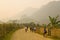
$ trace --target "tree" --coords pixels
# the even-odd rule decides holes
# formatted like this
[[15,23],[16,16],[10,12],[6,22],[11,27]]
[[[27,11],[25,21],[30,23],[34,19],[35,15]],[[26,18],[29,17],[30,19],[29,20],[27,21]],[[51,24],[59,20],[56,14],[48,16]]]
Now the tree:
[[55,26],[55,28],[59,25],[60,21],[58,21],[58,17],[60,16],[53,17],[49,16],[50,23],[47,25],[51,25],[48,27],[48,35],[51,36],[51,28],[54,28]]
[[56,27],[59,25],[60,21],[58,19],[59,16],[58,16],[51,18],[53,17],[49,16],[51,26]]
[[47,25],[45,24],[43,24],[44,29],[46,29]]

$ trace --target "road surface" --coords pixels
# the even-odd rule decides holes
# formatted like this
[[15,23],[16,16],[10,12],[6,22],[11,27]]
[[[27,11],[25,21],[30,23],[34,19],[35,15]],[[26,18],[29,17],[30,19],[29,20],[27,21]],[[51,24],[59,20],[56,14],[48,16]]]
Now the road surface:
[[52,40],[52,39],[44,37],[43,36],[33,32],[27,31],[29,32],[25,32],[25,30],[23,29],[19,29],[21,30],[18,30],[14,33],[13,34],[11,38],[11,40]]

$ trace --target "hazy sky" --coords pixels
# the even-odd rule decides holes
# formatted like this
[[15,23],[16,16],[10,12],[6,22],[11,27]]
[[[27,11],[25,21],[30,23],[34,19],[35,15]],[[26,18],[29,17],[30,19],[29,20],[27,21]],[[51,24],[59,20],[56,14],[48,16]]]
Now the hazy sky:
[[[12,17],[14,17],[14,15],[15,15],[22,11],[28,7],[37,8],[39,8],[44,5],[51,1],[54,1],[52,0],[0,0],[0,20],[7,20]],[[20,15],[23,15],[21,12]]]

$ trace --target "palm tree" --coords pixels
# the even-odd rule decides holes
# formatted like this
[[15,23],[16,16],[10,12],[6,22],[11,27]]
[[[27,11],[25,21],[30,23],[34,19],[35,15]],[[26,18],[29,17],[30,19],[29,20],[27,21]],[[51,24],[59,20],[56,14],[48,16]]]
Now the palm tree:
[[49,16],[50,22],[51,23],[47,24],[51,26],[48,28],[48,35],[51,36],[51,28],[54,28],[55,26],[55,28],[59,25],[60,21],[58,21],[58,17],[60,16],[53,17]]
[[56,27],[59,25],[60,21],[58,19],[59,16],[58,16],[51,18],[53,17],[49,16],[51,26]]

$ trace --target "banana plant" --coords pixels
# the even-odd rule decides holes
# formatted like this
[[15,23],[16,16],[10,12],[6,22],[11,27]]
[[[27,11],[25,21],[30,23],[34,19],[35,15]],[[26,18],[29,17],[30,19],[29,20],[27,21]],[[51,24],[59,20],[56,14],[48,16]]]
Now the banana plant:
[[55,26],[59,25],[60,21],[58,19],[59,16],[53,17],[49,16],[50,22],[50,23],[53,27],[57,27]]
[[60,16],[53,17],[49,16],[50,24],[49,22],[50,27],[48,29],[48,35],[51,36],[51,28],[55,27],[59,27],[58,26],[60,22],[59,20],[58,22],[58,17]]

